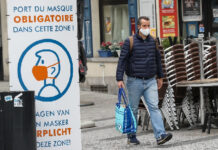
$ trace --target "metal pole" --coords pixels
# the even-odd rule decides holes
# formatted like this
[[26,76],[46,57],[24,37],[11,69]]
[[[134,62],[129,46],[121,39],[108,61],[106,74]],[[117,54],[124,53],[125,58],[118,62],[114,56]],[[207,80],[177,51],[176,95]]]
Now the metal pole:
[[200,116],[201,120],[201,124],[204,124],[205,114],[205,109],[204,98],[203,87],[200,87],[200,114],[201,118]]
[[203,66],[203,49],[204,51],[203,47],[204,49],[203,45],[204,46],[203,42],[198,41],[200,42],[198,42],[199,50],[200,64],[200,79],[204,79],[204,75]]
[[[205,116],[205,107],[204,98],[203,87],[200,87],[200,108],[201,124],[205,123],[204,122]],[[201,80],[204,79],[203,64],[203,47],[204,49],[203,44],[204,46],[203,42],[198,41],[200,42],[198,42],[199,47],[199,51],[200,63],[200,76]]]
[[106,85],[105,80],[105,64],[104,63],[100,63],[99,66],[102,67],[103,70],[102,75],[102,80],[104,87]]
[[[204,43],[211,42],[211,41],[215,41],[215,39],[211,39],[207,41],[198,41],[199,50],[200,64],[200,76],[201,80],[204,79],[203,63],[203,53]],[[205,123],[204,122],[206,109],[205,106],[204,95],[204,91],[203,87],[200,87],[200,109],[199,111],[201,119],[201,124]],[[216,48],[217,46],[216,50],[217,54],[216,52],[217,59],[218,57],[218,42],[216,39]],[[217,69],[218,67],[218,58],[217,60]]]

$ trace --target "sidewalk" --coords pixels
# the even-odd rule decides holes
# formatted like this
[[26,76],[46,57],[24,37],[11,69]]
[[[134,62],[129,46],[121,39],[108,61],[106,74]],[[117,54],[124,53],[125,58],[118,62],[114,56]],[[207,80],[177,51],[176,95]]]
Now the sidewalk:
[[[157,150],[161,149],[178,150],[218,150],[218,129],[211,129],[211,134],[203,133],[202,134],[201,129],[188,130],[188,128],[183,128],[179,130],[169,131],[173,133],[173,137],[171,141],[161,146],[157,146],[151,128],[147,131],[142,131],[141,127],[138,128],[138,138],[142,144],[135,146],[125,144],[127,143],[126,135],[122,135],[117,130],[116,132],[114,124],[115,120],[114,118],[115,114],[115,104],[117,101],[117,95],[112,95],[106,94],[87,91],[80,91],[80,98],[82,103],[89,103],[93,101],[94,105],[86,106],[81,107],[81,123],[90,121],[95,123],[95,127],[89,128],[85,128],[81,130],[82,134],[82,142],[83,150]],[[0,82],[0,91],[8,91],[8,82]]]
[[0,81],[0,92],[7,91],[9,90],[9,82],[7,81]]
[[91,120],[95,122],[96,127],[82,129],[82,142],[83,150],[127,150],[125,149],[134,150],[149,150],[153,149],[186,150],[218,150],[218,129],[211,129],[211,134],[203,133],[202,134],[201,129],[188,130],[188,128],[183,128],[179,130],[171,131],[167,131],[173,133],[173,137],[171,141],[161,146],[157,146],[156,141],[154,138],[153,132],[151,128],[147,131],[142,131],[141,127],[138,128],[138,139],[140,140],[141,144],[137,146],[127,145],[127,141],[126,136],[119,133],[115,130],[114,124],[115,104],[117,100],[117,95],[111,95],[100,93],[85,91],[81,91],[80,96],[81,94],[81,101],[90,101],[95,103],[95,105],[89,106],[81,107],[81,120],[82,122],[86,120]]

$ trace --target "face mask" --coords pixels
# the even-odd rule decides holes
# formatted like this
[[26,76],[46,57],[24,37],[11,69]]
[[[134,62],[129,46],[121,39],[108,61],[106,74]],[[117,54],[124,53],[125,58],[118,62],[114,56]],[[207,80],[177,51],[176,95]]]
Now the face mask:
[[150,33],[150,29],[149,28],[145,29],[142,29],[141,27],[140,31],[144,36],[148,36]]
[[[44,80],[48,78],[53,79],[55,79],[55,77],[48,77],[48,68],[49,68],[58,64],[60,63],[58,62],[56,63],[51,65],[47,67],[45,66],[34,66],[32,70],[33,75],[37,81],[39,81]],[[55,71],[54,69],[53,73]]]

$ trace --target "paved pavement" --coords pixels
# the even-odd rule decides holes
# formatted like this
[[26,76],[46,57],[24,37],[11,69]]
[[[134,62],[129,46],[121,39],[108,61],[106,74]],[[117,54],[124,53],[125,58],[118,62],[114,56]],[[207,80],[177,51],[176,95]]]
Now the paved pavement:
[[9,82],[5,81],[0,81],[0,92],[4,91],[8,91],[9,89]]
[[154,149],[154,150],[158,149],[181,150],[218,150],[218,129],[211,129],[211,134],[203,133],[202,134],[201,129],[197,128],[190,131],[188,127],[184,127],[179,130],[173,131],[166,131],[173,133],[173,137],[171,141],[161,146],[157,146],[151,127],[148,131],[142,131],[141,127],[138,128],[138,139],[140,140],[141,144],[137,146],[127,145],[126,135],[123,135],[116,131],[114,125],[115,104],[117,100],[117,95],[110,95],[106,94],[87,91],[81,91],[81,102],[94,102],[94,105],[81,107],[81,122],[88,121],[95,121],[95,127],[82,129],[82,142],[83,150],[126,150],[124,149],[133,150],[150,150]]
[[[81,104],[95,104],[93,105],[84,105],[81,108],[81,123],[83,124],[89,122],[94,123],[96,127],[88,128],[84,128],[81,130],[82,134],[82,142],[83,150],[145,150],[158,150],[162,149],[177,150],[218,150],[218,129],[211,129],[211,134],[203,133],[202,134],[201,129],[188,130],[188,127],[179,129],[181,130],[171,131],[173,134],[172,140],[165,144],[161,146],[157,146],[154,137],[151,127],[148,131],[144,131],[139,126],[137,135],[139,140],[140,140],[141,144],[136,146],[131,145],[127,145],[126,135],[123,135],[116,131],[114,126],[115,118],[114,120],[115,110],[115,104],[117,100],[117,95],[112,95],[106,94],[87,91],[80,91],[81,99]],[[8,82],[0,82],[0,91],[8,91]]]

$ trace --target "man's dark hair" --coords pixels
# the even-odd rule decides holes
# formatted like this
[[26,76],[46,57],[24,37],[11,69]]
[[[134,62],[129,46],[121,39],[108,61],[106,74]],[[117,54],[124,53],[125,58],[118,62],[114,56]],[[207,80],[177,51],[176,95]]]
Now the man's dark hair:
[[137,25],[141,25],[141,20],[143,19],[149,21],[150,19],[149,18],[145,16],[142,16],[138,18]]

